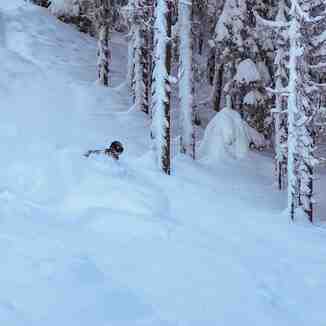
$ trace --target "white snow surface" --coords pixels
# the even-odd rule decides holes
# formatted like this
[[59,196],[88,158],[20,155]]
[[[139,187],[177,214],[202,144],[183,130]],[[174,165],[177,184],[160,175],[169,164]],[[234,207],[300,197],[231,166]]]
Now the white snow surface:
[[[273,164],[269,157],[253,153],[240,160],[225,156],[212,164],[202,161],[194,162],[182,156],[175,158],[173,176],[167,178],[158,171],[152,154],[146,151],[149,146],[149,122],[143,114],[128,110],[131,105],[124,82],[127,50],[122,36],[115,35],[113,41],[113,76],[114,88],[106,89],[95,84],[96,58],[96,42],[50,16],[47,11],[17,0],[0,0],[0,101],[1,105],[0,134],[0,254],[1,260],[0,283],[0,325],[13,326],[192,326],[205,325],[324,326],[326,318],[324,298],[326,291],[326,230],[321,226],[311,226],[300,223],[290,224],[284,213],[287,194],[276,192],[272,174]],[[100,148],[116,138],[125,144],[126,153],[118,165],[101,157],[86,159],[81,155],[90,148]],[[324,215],[325,189],[319,189],[318,215]],[[321,179],[325,185],[325,173]]]

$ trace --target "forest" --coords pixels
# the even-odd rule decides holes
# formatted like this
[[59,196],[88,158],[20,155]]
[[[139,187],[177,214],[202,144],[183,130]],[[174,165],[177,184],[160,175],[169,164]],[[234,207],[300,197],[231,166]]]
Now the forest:
[[326,0],[0,0],[0,259],[0,326],[245,326],[325,326],[326,186]]
[[[225,107],[237,112],[248,125],[251,146],[261,150],[273,150],[275,158],[275,177],[280,191],[288,187],[288,207],[290,219],[294,220],[296,212],[302,208],[308,219],[313,223],[314,189],[314,169],[324,159],[316,155],[317,145],[325,143],[326,99],[324,95],[326,78],[325,72],[326,62],[326,6],[323,0],[214,0],[189,0],[185,1],[161,0],[53,0],[34,0],[36,4],[47,7],[63,21],[77,25],[79,30],[98,38],[98,82],[110,88],[110,65],[112,58],[110,46],[110,35],[116,31],[123,33],[128,40],[129,52],[127,82],[135,109],[145,112],[152,121],[151,134],[160,169],[167,174],[171,173],[171,148],[174,137],[179,136],[179,151],[196,159],[196,126],[206,126],[212,111],[219,112]],[[177,135],[172,135],[171,126],[174,120],[180,121]],[[175,102],[179,109],[176,117],[172,108]]]

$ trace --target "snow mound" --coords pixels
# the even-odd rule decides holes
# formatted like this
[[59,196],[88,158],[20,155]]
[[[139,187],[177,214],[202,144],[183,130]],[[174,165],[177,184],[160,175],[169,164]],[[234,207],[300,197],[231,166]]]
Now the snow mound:
[[215,116],[208,125],[205,132],[204,138],[199,150],[200,157],[204,158],[208,158],[213,161],[217,161],[224,157],[229,156],[238,159],[244,158],[249,150],[249,141],[245,123],[243,122],[239,113],[229,108],[225,108]]

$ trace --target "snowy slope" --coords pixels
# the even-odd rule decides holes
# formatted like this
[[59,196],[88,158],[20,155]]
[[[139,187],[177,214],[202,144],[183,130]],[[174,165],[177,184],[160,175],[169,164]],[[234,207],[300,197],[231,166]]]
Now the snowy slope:
[[[1,45],[0,50],[0,101],[1,105],[0,132],[0,255],[1,259],[0,284],[0,325],[17,326],[55,326],[59,325],[82,326],[164,326],[265,325],[325,326],[326,316],[324,304],[326,261],[326,232],[323,228],[289,223],[283,213],[286,195],[275,192],[271,172],[273,167],[270,159],[253,153],[246,159],[235,161],[227,158],[213,165],[203,162],[194,163],[183,157],[176,159],[174,177],[163,176],[156,171],[148,144],[148,122],[142,113],[127,112],[131,105],[123,81],[127,48],[121,36],[114,37],[113,88],[108,90],[94,85],[96,44],[92,39],[57,21],[44,10],[17,0],[1,0],[0,8]],[[81,155],[90,148],[103,146],[114,139],[122,140],[127,149],[124,159],[117,165],[101,158],[85,159]],[[319,197],[324,202],[325,191]],[[319,209],[320,218],[326,213]]]

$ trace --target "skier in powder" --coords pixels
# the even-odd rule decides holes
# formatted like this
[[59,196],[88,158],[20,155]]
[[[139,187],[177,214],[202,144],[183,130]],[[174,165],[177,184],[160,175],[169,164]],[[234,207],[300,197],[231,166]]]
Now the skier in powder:
[[124,148],[121,142],[117,141],[113,141],[115,142],[112,142],[109,148],[105,148],[104,150],[90,150],[85,153],[84,156],[88,158],[89,157],[93,154],[102,154],[106,155],[116,161],[118,161],[121,154],[123,153],[124,149]]

